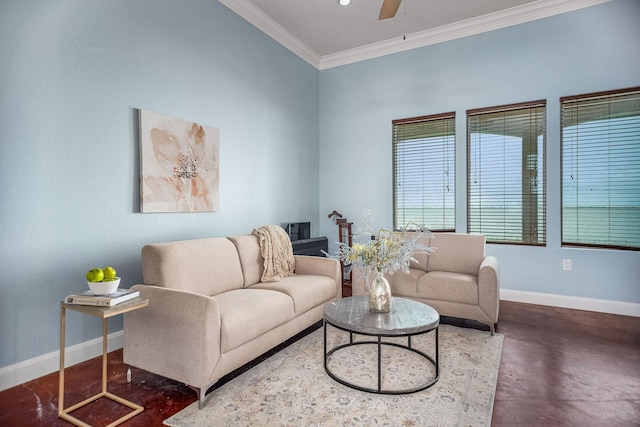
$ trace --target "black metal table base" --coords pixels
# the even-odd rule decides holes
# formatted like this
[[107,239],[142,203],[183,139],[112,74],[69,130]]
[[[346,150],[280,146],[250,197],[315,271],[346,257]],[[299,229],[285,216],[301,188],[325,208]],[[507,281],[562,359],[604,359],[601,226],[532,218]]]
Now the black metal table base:
[[[333,379],[339,383],[354,389],[370,393],[396,395],[415,393],[427,389],[436,383],[439,378],[439,335],[438,326],[428,331],[422,332],[407,336],[407,345],[382,341],[383,335],[373,335],[358,333],[358,335],[373,336],[377,337],[377,341],[358,341],[354,342],[353,336],[355,332],[336,326],[324,320],[324,368],[327,374]],[[413,388],[396,390],[382,389],[382,362],[381,354],[383,346],[391,346],[401,348],[416,353],[431,363],[435,368],[435,376],[425,383]],[[337,351],[346,348],[359,345],[369,345],[372,344],[377,345],[377,388],[370,388],[357,385],[339,377],[331,371],[328,365],[330,356]],[[411,337],[417,335],[428,333],[433,331],[435,334],[435,359],[423,352],[412,347],[411,342]],[[349,342],[335,347],[327,352],[327,324],[331,324],[335,328],[345,331],[349,333]]]

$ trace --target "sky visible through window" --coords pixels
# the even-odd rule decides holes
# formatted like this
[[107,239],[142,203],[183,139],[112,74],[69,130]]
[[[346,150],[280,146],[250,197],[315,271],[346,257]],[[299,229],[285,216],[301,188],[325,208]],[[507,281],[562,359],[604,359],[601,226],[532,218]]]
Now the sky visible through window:
[[395,152],[396,208],[399,223],[396,227],[401,228],[411,222],[425,226],[430,229],[439,230],[453,230],[455,226],[455,156],[454,151],[455,137],[451,135],[441,135],[433,138],[426,138],[406,139],[398,142]]
[[[563,134],[563,207],[627,207],[640,208],[640,115],[626,118],[595,121],[565,128]],[[608,133],[606,141],[602,139],[603,130],[616,129],[615,133]]]
[[613,246],[640,248],[640,115],[585,122],[563,128],[562,169],[562,243]]

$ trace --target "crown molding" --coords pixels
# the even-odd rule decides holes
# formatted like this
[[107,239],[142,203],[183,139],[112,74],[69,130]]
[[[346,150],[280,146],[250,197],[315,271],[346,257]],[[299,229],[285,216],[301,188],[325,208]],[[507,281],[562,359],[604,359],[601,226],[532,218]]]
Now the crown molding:
[[399,37],[382,42],[323,56],[321,57],[319,70],[323,70],[388,55],[478,34],[529,22],[588,7],[607,2],[612,0],[540,0],[535,2],[494,13],[415,33],[407,34],[406,39]]
[[321,56],[258,8],[250,0],[218,0],[223,4],[295,54],[319,70],[323,70],[440,43],[541,19],[608,2],[612,0],[540,0],[494,13],[415,33],[407,34],[406,39],[400,37],[332,54]]

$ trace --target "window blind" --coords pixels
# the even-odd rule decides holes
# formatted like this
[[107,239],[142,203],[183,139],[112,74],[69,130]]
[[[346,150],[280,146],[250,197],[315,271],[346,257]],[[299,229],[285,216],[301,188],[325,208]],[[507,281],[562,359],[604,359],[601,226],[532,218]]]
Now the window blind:
[[393,173],[394,227],[397,231],[412,222],[424,226],[433,231],[455,231],[455,112],[398,120],[393,120]]
[[562,245],[605,247],[640,250],[640,87],[624,90],[561,98],[562,202]]
[[545,121],[546,101],[533,102],[467,111],[467,138],[468,232],[485,234],[488,242],[536,245],[544,245],[546,241],[545,156]]

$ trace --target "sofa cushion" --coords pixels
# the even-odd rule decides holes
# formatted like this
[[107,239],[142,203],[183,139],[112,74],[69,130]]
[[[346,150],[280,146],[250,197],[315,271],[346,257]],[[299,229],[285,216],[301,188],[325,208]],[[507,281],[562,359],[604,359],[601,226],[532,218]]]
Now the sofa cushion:
[[294,314],[297,316],[315,307],[336,297],[336,286],[333,279],[326,276],[308,275],[296,275],[284,277],[279,282],[264,282],[258,283],[250,287],[250,289],[267,289],[284,293],[293,299],[294,305]]
[[427,271],[443,271],[475,275],[478,275],[480,266],[485,256],[485,235],[480,235],[449,233],[434,233],[430,243],[432,247],[437,248],[428,256],[428,267]]
[[467,304],[478,304],[478,287],[477,276],[458,273],[439,271],[434,271],[423,275],[419,279],[417,284],[418,298],[432,299]]
[[259,282],[260,282],[264,269],[264,258],[262,258],[258,237],[254,235],[241,235],[237,236],[227,237],[236,247],[244,276],[244,287],[248,287]]
[[229,290],[242,288],[243,282],[243,275],[237,251],[232,243],[227,238],[207,238],[145,245],[142,250],[143,279],[145,284],[193,292],[211,296]]
[[213,297],[216,301],[220,309],[221,328],[221,352],[223,353],[239,346],[294,318],[294,311],[293,300],[285,293],[262,289],[241,289],[222,293]]

